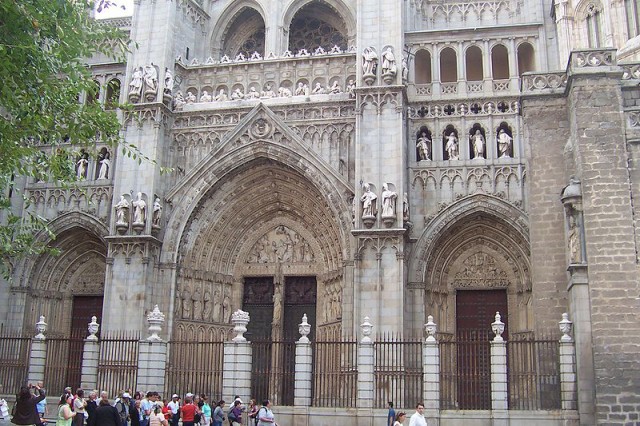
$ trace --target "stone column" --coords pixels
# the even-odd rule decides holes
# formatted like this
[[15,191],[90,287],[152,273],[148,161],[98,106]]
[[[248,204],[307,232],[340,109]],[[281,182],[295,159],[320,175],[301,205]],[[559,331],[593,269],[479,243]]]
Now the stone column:
[[423,399],[425,407],[425,416],[429,425],[438,426],[440,418],[440,370],[439,347],[435,335],[437,327],[433,320],[433,316],[429,315],[428,321],[425,325],[427,337],[423,345],[423,380],[424,384]]
[[295,378],[294,401],[294,406],[310,406],[312,401],[311,399],[312,385],[312,352],[311,343],[308,337],[311,325],[307,321],[307,315],[304,313],[301,324],[299,324],[299,330],[301,337],[296,343],[295,366]]
[[167,359],[167,343],[160,338],[158,334],[161,330],[161,326],[165,320],[164,314],[159,309],[157,304],[152,311],[148,314],[147,319],[149,326],[149,337],[145,340],[140,341],[139,349],[138,364],[137,386],[141,389],[145,389],[151,391],[157,391],[161,395],[166,397],[165,390],[165,374]]
[[46,361],[46,339],[45,335],[47,328],[47,324],[44,316],[40,316],[38,323],[36,323],[36,329],[37,333],[32,340],[29,362],[29,367],[27,381],[34,384],[38,382],[44,382],[44,376]]
[[370,336],[374,326],[370,322],[369,317],[365,317],[364,321],[361,325],[362,338],[358,347],[358,358],[357,363],[358,367],[357,402],[358,409],[364,409],[361,415],[371,416],[371,408],[373,407],[374,391],[374,351],[373,342]]
[[84,343],[81,373],[81,387],[84,389],[97,389],[98,368],[100,348],[100,344],[96,334],[98,332],[99,326],[97,322],[97,317],[93,316],[91,321],[88,325],[89,336],[85,339]]
[[495,321],[492,325],[492,330],[495,334],[495,338],[491,342],[491,402],[493,425],[508,425],[508,393],[507,370],[507,361],[506,344],[501,335],[504,331],[504,324],[501,320],[500,314],[496,312]]
[[232,314],[231,320],[234,325],[234,331],[237,335],[229,342],[225,342],[224,345],[223,366],[224,364],[223,375],[222,394],[231,396],[238,395],[244,400],[249,400],[251,395],[252,348],[250,344],[243,335],[250,320],[249,313],[238,310]]
[[572,328],[572,323],[569,319],[568,313],[563,313],[562,319],[559,323],[559,327],[563,334],[560,340],[560,346],[559,350],[560,354],[560,373],[561,395],[562,410],[576,410],[577,406],[576,395],[577,385],[575,365],[575,346],[573,340],[570,335]]

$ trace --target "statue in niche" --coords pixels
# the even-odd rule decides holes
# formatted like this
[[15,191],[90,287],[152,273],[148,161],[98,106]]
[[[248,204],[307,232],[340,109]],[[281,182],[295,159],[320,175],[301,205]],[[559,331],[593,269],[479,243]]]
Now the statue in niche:
[[76,164],[77,168],[76,172],[77,174],[77,178],[80,179],[86,179],[87,175],[88,165],[89,164],[88,159],[88,155],[83,149],[80,151],[80,155],[78,160]]
[[308,86],[305,84],[301,82],[299,82],[297,87],[295,91],[295,95],[297,96],[301,96],[308,95]]
[[410,220],[409,209],[408,194],[404,192],[403,199],[403,221],[407,224]]
[[375,76],[377,68],[377,64],[378,58],[377,54],[373,48],[374,47],[368,47],[363,50],[363,75],[371,75]]
[[174,78],[172,72],[167,68],[165,68],[165,78],[164,83],[165,81],[164,94],[169,96],[173,95],[172,94],[174,83]]
[[176,290],[175,296],[174,313],[176,315],[176,319],[182,316],[182,298],[181,294],[179,290]]
[[99,167],[98,180],[105,180],[109,178],[109,172],[111,164],[110,158],[110,154],[107,150],[107,152],[105,152],[104,156],[99,162]]
[[247,99],[258,99],[260,98],[260,94],[256,89],[255,87],[251,87],[249,91],[245,97]]
[[264,98],[271,98],[276,97],[276,95],[272,88],[272,85],[268,83],[269,84],[266,84],[265,90],[261,93],[261,97]]
[[181,91],[178,91],[174,99],[174,108],[177,110],[181,110],[187,102],[186,101]]
[[448,160],[459,160],[459,153],[458,140],[453,130],[447,137],[447,142],[445,148],[448,154]]
[[338,94],[342,93],[342,90],[338,83],[337,79],[329,89],[329,93],[334,94]]
[[354,80],[352,79],[350,79],[347,84],[345,92],[349,94],[349,98],[355,98],[355,90],[356,86]]
[[186,103],[188,104],[192,104],[196,102],[196,96],[191,91],[187,91]]
[[506,133],[505,129],[501,129],[497,137],[498,141],[499,158],[511,158],[511,153],[513,141],[512,137]]
[[157,94],[158,84],[158,74],[156,68],[152,64],[144,67],[144,77],[143,75],[144,83],[144,92],[146,97],[148,101],[154,101]]
[[581,239],[579,225],[578,227],[577,213],[573,212],[568,215],[569,224],[568,235],[568,246],[570,254],[570,263],[582,263]]
[[362,214],[362,218],[368,218],[375,217],[377,214],[377,195],[371,191],[369,183],[364,186],[365,191],[360,200],[361,200],[363,213]]
[[218,94],[215,98],[215,101],[218,102],[223,102],[228,100],[228,97],[226,93],[225,89],[220,89]]
[[201,320],[202,318],[202,308],[203,310],[202,300],[199,288],[197,286],[192,296],[193,305],[193,319],[196,320]]
[[314,89],[313,88],[312,94],[325,94],[326,92],[326,90],[322,87],[321,83],[317,82]]
[[408,69],[407,58],[403,56],[401,65],[402,67],[402,80],[403,82],[407,82],[408,81],[409,67]]
[[162,213],[162,206],[159,198],[156,198],[153,205],[153,214],[152,225],[159,228],[161,219]]
[[132,203],[134,210],[134,218],[133,225],[144,225],[146,221],[146,202],[142,198],[142,193],[138,191],[137,195],[137,199],[134,201]]
[[211,102],[212,100],[212,96],[205,90],[203,90],[203,92],[200,98],[200,102]]
[[124,195],[121,195],[120,201],[115,205],[116,215],[116,225],[128,225],[130,204],[126,199]]
[[220,322],[222,321],[221,317],[221,313],[222,301],[220,295],[220,291],[217,289],[214,293],[213,307],[213,311],[212,316],[214,322]]
[[381,56],[382,62],[382,75],[386,74],[395,76],[397,72],[397,67],[395,57],[391,48],[392,47],[387,47],[383,52]]
[[387,183],[383,183],[383,191],[381,195],[382,199],[382,205],[381,218],[395,218],[396,216],[395,212],[397,196],[396,192],[389,190]]
[[188,288],[186,287],[185,287],[182,292],[181,297],[182,295],[182,318],[185,319],[191,319],[192,317],[192,303],[191,294]]
[[209,290],[205,290],[204,297],[204,301],[203,320],[208,322],[211,318],[213,306],[212,307],[212,302],[211,293]]
[[226,294],[225,293],[222,303],[222,310],[223,316],[222,320],[225,324],[226,323],[230,322],[231,310],[231,301],[230,297]]
[[432,142],[428,137],[426,132],[423,131],[417,141],[416,145],[418,153],[418,161],[427,161],[431,160],[431,151],[430,147]]
[[281,97],[292,97],[292,93],[290,89],[286,87],[279,87],[278,92],[278,96]]
[[478,159],[485,158],[485,138],[481,133],[479,129],[476,129],[475,134],[470,137],[472,144],[474,155],[474,159]]
[[282,283],[278,282],[275,282],[273,298],[273,324],[276,325],[280,323],[282,315]]
[[134,69],[131,81],[129,85],[129,93],[128,95],[131,101],[136,102],[140,98],[142,94],[143,82],[143,71],[142,66]]
[[231,97],[232,100],[240,100],[244,99],[245,95],[242,91],[240,87],[238,87],[232,92]]

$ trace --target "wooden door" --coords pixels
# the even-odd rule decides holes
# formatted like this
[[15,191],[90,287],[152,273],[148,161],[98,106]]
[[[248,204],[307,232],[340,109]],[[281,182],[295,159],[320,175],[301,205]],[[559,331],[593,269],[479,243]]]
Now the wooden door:
[[[507,316],[507,297],[506,290],[470,290],[466,291],[457,291],[456,298],[457,385],[458,405],[460,409],[491,409],[490,355],[491,325],[494,321],[496,312],[500,312],[504,323]],[[504,339],[509,334],[505,324]]]

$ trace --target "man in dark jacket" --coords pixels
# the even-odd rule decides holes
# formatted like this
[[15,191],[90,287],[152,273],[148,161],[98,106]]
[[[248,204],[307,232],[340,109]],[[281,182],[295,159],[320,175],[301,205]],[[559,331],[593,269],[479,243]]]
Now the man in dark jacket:
[[95,412],[95,426],[121,426],[121,420],[119,414],[117,410],[113,405],[112,407],[108,401],[101,399],[98,407]]
[[[17,396],[16,403],[13,414],[12,423],[19,425],[33,425],[41,423],[37,408],[37,404],[41,401],[45,399],[45,391],[38,386],[29,386],[29,387],[25,386],[21,387],[20,392]],[[30,388],[34,388],[38,394],[38,397],[31,394]]]
[[89,398],[87,402],[86,410],[88,414],[87,422],[87,426],[95,426],[95,412],[98,406],[97,401],[97,392],[92,390],[89,394]]

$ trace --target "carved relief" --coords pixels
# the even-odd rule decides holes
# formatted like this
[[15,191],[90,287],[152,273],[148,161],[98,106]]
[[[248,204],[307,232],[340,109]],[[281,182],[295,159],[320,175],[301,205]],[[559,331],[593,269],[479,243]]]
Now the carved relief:
[[341,319],[342,313],[342,283],[341,279],[335,279],[325,282],[322,307],[322,317],[325,323],[335,321]]
[[463,261],[464,269],[456,273],[452,284],[454,288],[506,288],[509,284],[508,277],[506,273],[498,267],[495,259],[487,253],[480,252],[472,255]]
[[308,242],[301,238],[299,234],[285,226],[281,225],[272,231],[262,236],[255,244],[251,250],[246,263],[265,263],[288,262],[314,262],[314,255]]
[[231,313],[231,282],[218,274],[184,268],[180,270],[174,305],[174,312],[178,320],[187,321],[225,324],[229,322]]

